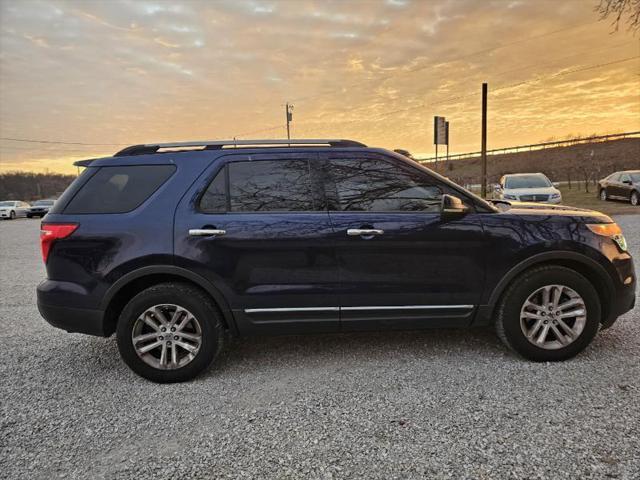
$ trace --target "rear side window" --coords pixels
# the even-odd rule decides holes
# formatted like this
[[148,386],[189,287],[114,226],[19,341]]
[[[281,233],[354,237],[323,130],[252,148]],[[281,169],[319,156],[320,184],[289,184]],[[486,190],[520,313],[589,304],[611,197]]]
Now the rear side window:
[[278,211],[310,211],[314,209],[312,194],[309,161],[302,160],[289,160],[237,162],[228,164],[229,174],[229,184],[230,210],[236,212]]
[[201,198],[199,206],[200,210],[206,213],[223,212],[227,211],[236,212],[310,211],[316,208],[313,195],[309,160],[297,159],[283,160],[261,160],[232,162],[220,171],[209,185]]
[[226,212],[227,208],[226,169],[226,165],[218,172],[216,176],[206,189],[200,201],[200,210],[206,213]]
[[85,182],[63,211],[67,214],[116,213],[123,213],[131,211],[138,207],[154,193],[175,171],[175,165],[138,165],[136,166],[124,166],[102,167]]

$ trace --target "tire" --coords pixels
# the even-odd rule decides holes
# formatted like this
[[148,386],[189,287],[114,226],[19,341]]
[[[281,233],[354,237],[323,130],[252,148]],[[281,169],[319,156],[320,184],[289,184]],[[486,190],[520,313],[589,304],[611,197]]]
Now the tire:
[[608,200],[608,196],[606,190],[607,189],[602,188],[599,193],[599,197],[601,199],[599,200],[606,201]]
[[16,218],[16,214],[15,211],[12,210],[10,213],[10,217],[9,218],[10,220],[14,220]]
[[[138,375],[157,383],[171,383],[191,380],[210,365],[222,349],[225,337],[220,312],[209,296],[197,288],[187,284],[170,282],[156,285],[144,290],[131,299],[121,312],[116,329],[117,344],[122,359]],[[178,336],[182,333],[161,332],[162,325],[159,317],[150,314],[152,324],[157,323],[158,328],[153,328],[141,319],[155,305],[161,309],[168,308],[161,313],[165,320],[170,320],[171,308],[177,307],[187,312],[181,316],[184,320],[190,313],[195,322],[189,321],[187,327],[191,336],[199,336],[201,341],[195,355],[177,345],[192,342]],[[133,336],[142,333],[140,325],[149,330],[145,335],[153,337],[145,344],[137,344],[139,349],[154,343],[165,344],[144,353],[144,361],[134,345]],[[162,362],[162,352],[166,352],[165,365],[171,355],[170,347],[186,357],[163,368],[149,364]],[[181,341],[175,341],[173,347],[167,346],[174,338]],[[191,328],[198,324],[198,329]],[[187,362],[180,367],[182,361]],[[187,329],[183,333],[187,335]]]
[[25,215],[28,216],[26,217],[30,219],[33,218],[33,215],[29,214]]
[[636,206],[640,205],[640,193],[636,191],[634,191],[631,193],[630,200],[631,205]]
[[[583,276],[577,272],[565,267],[551,265],[532,268],[514,280],[503,295],[498,305],[495,328],[498,336],[505,345],[525,358],[534,361],[560,361],[574,357],[588,346],[595,336],[599,328],[601,315],[601,307],[599,297],[593,285]],[[554,316],[558,310],[551,312],[537,310],[536,319],[521,319],[521,314],[527,308],[526,315],[532,307],[525,307],[525,302],[531,299],[533,294],[549,287],[562,286],[562,301],[558,304],[577,302],[577,297],[567,296],[576,294],[582,302],[583,308],[579,305],[566,307],[565,313],[587,310],[585,318],[577,316],[573,319]],[[553,328],[561,332],[567,332],[555,322],[560,322],[571,327],[571,332],[576,331],[571,340],[563,336],[564,341],[560,341]],[[548,323],[539,325],[538,333],[533,334],[536,322],[545,318]],[[548,331],[544,338],[548,341],[539,344],[534,341]],[[526,328],[535,337],[530,341],[524,333]],[[552,289],[551,294],[556,291]]]

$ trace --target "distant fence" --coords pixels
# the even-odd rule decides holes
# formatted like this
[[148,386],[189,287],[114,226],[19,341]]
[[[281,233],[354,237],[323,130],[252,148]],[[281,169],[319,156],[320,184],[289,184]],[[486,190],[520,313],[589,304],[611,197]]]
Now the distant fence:
[[[488,150],[487,155],[503,154],[537,150],[549,148],[570,146],[578,144],[602,142],[627,138],[640,137],[640,130],[634,132],[630,132],[606,135],[599,136],[579,137],[565,140],[517,146]],[[479,157],[482,152],[474,152],[450,155],[446,156],[444,155],[438,157],[438,161],[454,160],[468,158]],[[435,162],[436,157],[415,159],[421,163]]]

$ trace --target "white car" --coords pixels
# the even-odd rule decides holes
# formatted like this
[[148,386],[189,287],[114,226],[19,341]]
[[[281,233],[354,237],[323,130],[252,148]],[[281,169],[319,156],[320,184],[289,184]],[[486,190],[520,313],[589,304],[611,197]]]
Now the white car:
[[541,173],[523,173],[519,174],[508,174],[503,176],[495,189],[495,191],[499,199],[510,201],[529,202],[556,204],[561,203],[562,199],[561,193],[547,177]]
[[26,217],[29,211],[30,207],[28,203],[20,201],[0,201],[0,218],[5,219],[13,219],[19,217]]

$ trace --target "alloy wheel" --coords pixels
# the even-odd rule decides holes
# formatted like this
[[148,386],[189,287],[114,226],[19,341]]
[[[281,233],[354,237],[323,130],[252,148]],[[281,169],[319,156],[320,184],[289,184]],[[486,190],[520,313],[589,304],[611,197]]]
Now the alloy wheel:
[[637,192],[633,192],[631,195],[630,201],[632,205],[637,206],[638,206],[639,202],[639,195]]
[[136,320],[133,327],[131,339],[136,353],[145,363],[157,369],[172,370],[183,367],[191,362],[197,356],[202,344],[202,330],[200,324],[193,314],[182,307],[172,304],[163,304],[153,306],[144,311]]
[[584,300],[575,290],[563,285],[546,285],[533,292],[522,305],[520,316],[520,323],[522,331],[529,342],[540,348],[548,350],[556,350],[567,346],[575,341],[581,334],[585,327],[587,318],[587,312]]
[[602,189],[600,193],[600,199],[604,201],[608,200],[607,199],[607,194],[605,189]]

